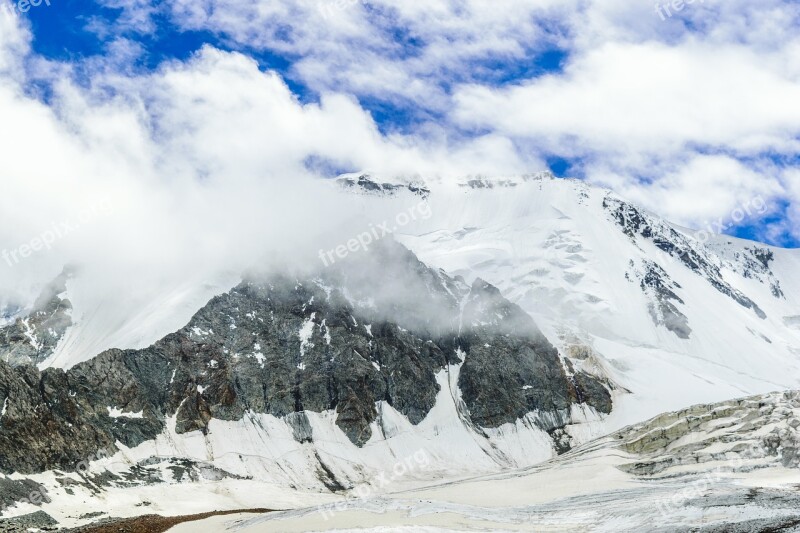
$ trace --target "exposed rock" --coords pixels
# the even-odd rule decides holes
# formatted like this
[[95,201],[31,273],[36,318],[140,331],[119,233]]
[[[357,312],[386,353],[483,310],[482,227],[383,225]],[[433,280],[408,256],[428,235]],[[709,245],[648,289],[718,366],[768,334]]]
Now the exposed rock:
[[648,310],[651,317],[656,325],[662,325],[682,339],[689,339],[692,331],[689,325],[687,317],[678,309],[677,304],[684,305],[684,301],[674,292],[681,289],[680,285],[673,281],[662,267],[652,262],[644,260],[640,269],[631,261],[629,270],[626,274],[626,278],[631,281],[638,281],[643,292],[649,296],[649,305]]
[[703,250],[701,245],[695,244],[665,223],[658,221],[653,217],[648,216],[632,205],[609,195],[604,199],[603,206],[627,235],[634,241],[640,237],[648,240],[663,252],[671,257],[680,261],[688,268],[703,278],[717,290],[746,308],[752,309],[759,318],[765,319],[766,315],[760,307],[743,293],[733,287],[725,280],[719,265],[713,262]]
[[0,517],[5,509],[21,501],[26,501],[37,506],[50,500],[47,497],[47,491],[43,487],[31,480],[24,479],[20,480],[12,479],[4,476],[0,478]]
[[495,427],[512,422],[533,411],[550,415],[554,421],[553,427],[543,427],[549,431],[567,424],[569,407],[573,403],[586,403],[605,413],[610,412],[610,395],[605,387],[593,388],[589,383],[597,380],[583,375],[576,381],[568,379],[557,350],[544,337],[531,318],[518,307],[502,297],[496,288],[479,279],[473,284],[464,310],[462,335],[463,347],[467,354],[460,376],[459,385],[474,422],[483,427]]
[[0,519],[0,533],[20,533],[34,531],[58,531],[57,522],[53,517],[42,511],[37,512],[13,518],[5,519]]
[[768,249],[755,246],[746,248],[742,253],[737,252],[734,254],[733,269],[741,273],[744,277],[758,280],[769,285],[773,296],[780,299],[785,299],[785,295],[781,287],[780,282],[771,270],[770,265],[774,260],[774,252]]
[[544,429],[553,430],[568,424],[571,404],[585,403],[606,414],[611,410],[610,395],[602,383],[591,375],[566,371],[560,355],[521,309],[504,299],[497,289],[479,280],[471,286],[426,267],[411,252],[394,242],[385,242],[372,251],[309,279],[275,275],[254,278],[209,302],[183,329],[142,350],[111,350],[66,371],[51,369],[41,372],[30,366],[15,368],[0,362],[0,401],[6,402],[0,422],[0,471],[31,473],[57,468],[70,472],[98,450],[116,451],[116,441],[132,448],[161,434],[169,417],[175,416],[176,432],[207,431],[209,420],[239,421],[249,412],[288,418],[299,443],[313,438],[311,427],[302,412],[337,412],[336,424],[355,445],[362,446],[372,437],[370,425],[377,420],[376,402],[385,401],[418,425],[434,406],[439,389],[435,375],[449,365],[464,362],[460,382],[472,423],[493,428],[536,411]]
[[678,412],[663,414],[645,423],[627,429],[612,437],[619,440],[618,445],[626,451],[638,455],[637,462],[622,466],[623,471],[643,476],[662,474],[675,467],[721,461],[721,468],[734,471],[751,469],[762,460],[772,458],[766,464],[779,465],[790,468],[800,468],[800,430],[800,392],[788,392],[759,397],[742,399],[715,405],[698,405]]
[[423,198],[427,198],[430,194],[430,190],[423,186],[412,182],[406,185],[387,183],[381,183],[377,181],[371,176],[366,173],[357,177],[342,177],[337,179],[338,184],[346,189],[359,190],[365,193],[371,194],[388,195],[392,196],[403,190],[407,190]]
[[72,324],[71,314],[72,308],[71,302],[64,297],[67,281],[72,274],[68,268],[61,275],[44,289],[31,310],[24,316],[19,316],[10,324],[0,328],[0,360],[14,366],[26,364],[39,364],[52,355],[61,339]]

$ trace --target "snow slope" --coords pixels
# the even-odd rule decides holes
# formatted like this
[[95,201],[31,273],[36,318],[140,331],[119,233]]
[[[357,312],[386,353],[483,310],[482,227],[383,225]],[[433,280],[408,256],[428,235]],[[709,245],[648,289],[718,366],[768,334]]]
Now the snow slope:
[[800,524],[800,498],[795,487],[800,480],[798,449],[800,442],[800,396],[796,393],[768,395],[714,405],[699,405],[685,411],[667,414],[592,442],[544,464],[524,470],[458,481],[440,482],[411,489],[396,487],[382,495],[351,496],[346,501],[256,517],[226,517],[175,527],[171,532],[208,531],[239,531],[243,533],[329,531],[570,531],[578,532],[703,531],[795,531]]
[[[585,364],[606,374],[617,384],[633,394],[621,397],[606,427],[610,430],[689,405],[800,387],[800,250],[786,250],[718,235],[703,245],[693,234],[639,210],[656,236],[687,248],[705,263],[705,270],[694,271],[675,253],[666,253],[655,241],[620,225],[613,211],[619,201],[611,192],[576,181],[537,176],[453,182],[425,182],[431,216],[398,228],[396,238],[415,252],[424,262],[470,281],[478,276],[501,289],[502,294],[531,314],[550,340],[568,355],[577,355]],[[387,220],[421,198],[417,194],[365,194],[365,203],[373,220]],[[667,301],[683,317],[692,332],[684,339],[654,319],[652,309],[659,315],[659,301]],[[651,287],[644,291],[643,282],[654,271],[676,298],[659,297]],[[755,306],[747,308],[723,290],[746,296]],[[759,263],[755,252],[773,254],[766,268]],[[783,294],[772,294],[776,282]]]
[[[347,187],[341,194],[362,194],[365,217],[377,226],[386,220],[398,239],[426,263],[471,282],[480,276],[533,316],[544,333],[576,367],[608,379],[615,387],[613,413],[603,420],[592,413],[573,413],[582,422],[566,429],[578,444],[665,412],[778,390],[800,389],[800,251],[777,249],[720,235],[701,243],[697,235],[630,206],[609,192],[575,181],[534,176],[445,182],[431,181],[411,187]],[[209,433],[177,434],[172,426],[156,440],[122,452],[109,463],[92,465],[100,473],[109,470],[121,474],[150,467],[165,483],[159,490],[145,484],[140,487],[106,486],[100,493],[117,517],[153,512],[187,514],[201,510],[264,507],[265,501],[232,495],[262,487],[267,495],[291,487],[301,493],[285,507],[305,507],[329,492],[317,468],[323,464],[333,479],[348,486],[365,485],[380,495],[378,475],[424,449],[426,468],[408,472],[393,484],[393,489],[510,470],[508,474],[452,487],[452,497],[434,493],[408,496],[447,502],[422,506],[392,499],[377,506],[384,522],[392,523],[393,517],[425,516],[411,526],[452,527],[452,521],[428,518],[448,513],[488,527],[524,529],[525,521],[551,512],[524,507],[541,503],[533,493],[545,486],[548,498],[565,498],[553,527],[568,519],[587,524],[602,518],[603,503],[620,496],[644,512],[654,501],[681,484],[663,484],[646,493],[625,490],[641,487],[641,480],[618,470],[622,460],[616,450],[559,458],[558,468],[521,472],[516,469],[547,461],[554,453],[548,436],[526,418],[492,431],[463,424],[455,366],[438,375],[441,390],[434,410],[416,427],[384,403],[370,443],[357,449],[335,425],[333,412],[310,414],[314,442],[299,442],[287,420],[257,414],[235,423],[212,420]],[[141,348],[180,328],[212,296],[226,291],[238,281],[228,276],[210,283],[192,279],[184,286],[123,301],[91,297],[90,280],[77,278],[69,286],[75,322],[45,366],[69,367],[109,348]],[[94,510],[96,487],[82,486],[68,492],[52,473],[31,478],[52,490],[53,502],[42,508],[64,524],[81,523],[80,515]],[[525,497],[511,516],[507,507],[489,512],[465,494],[491,495],[505,506],[508,485]],[[174,469],[181,460],[190,461],[195,482],[187,486]],[[596,480],[594,508],[582,508],[587,480]],[[361,507],[339,524],[343,528],[375,513]],[[198,497],[161,502],[159,495],[192,493]],[[19,506],[12,513],[23,514],[36,509]],[[639,523],[627,516],[619,523],[624,526]],[[506,515],[522,522],[509,525]]]
[[73,306],[73,323],[51,356],[39,366],[43,369],[48,367],[69,368],[81,362],[88,360],[109,349],[142,349],[186,325],[194,314],[212,298],[229,290],[241,281],[240,274],[221,274],[214,280],[188,279],[179,286],[163,285],[151,285],[132,290],[124,294],[107,295],[97,294],[92,285],[92,279],[79,273],[67,283],[67,294]]
[[[655,242],[620,226],[607,202],[621,202],[612,193],[575,180],[553,179],[545,175],[464,180],[460,182],[430,180],[407,187],[398,181],[367,178],[357,185],[359,175],[351,175],[342,195],[362,194],[364,217],[378,226],[386,220],[395,237],[428,264],[464,278],[470,284],[477,276],[500,288],[504,295],[530,313],[551,342],[590,371],[604,375],[633,394],[621,397],[607,427],[612,430],[663,412],[693,404],[800,387],[800,250],[785,250],[717,235],[704,245],[692,233],[642,212],[657,227],[676,232],[666,240],[682,239],[719,273],[719,281],[690,268],[676,256],[664,252]],[[187,280],[183,286],[160,288],[125,297],[91,295],[91,281],[78,277],[70,282],[69,298],[74,305],[74,325],[44,365],[68,368],[109,348],[142,348],[184,325],[212,296],[227,291],[239,280],[229,273],[215,280]],[[676,298],[660,298],[641,286],[655,265],[663,270],[663,281]],[[675,320],[659,311],[660,300],[672,305],[691,332],[685,340],[663,325]],[[713,285],[720,281],[753,302],[766,316],[742,305]],[[766,268],[758,265],[755,250],[773,254]],[[776,282],[782,295],[772,294]]]
[[[176,516],[210,511],[261,508],[288,509],[341,501],[342,497],[331,494],[333,488],[352,494],[382,495],[389,487],[415,487],[437,480],[463,479],[482,474],[514,470],[546,461],[555,455],[549,435],[534,424],[532,417],[491,430],[483,430],[464,423],[457,383],[459,366],[450,366],[437,376],[441,389],[435,407],[420,424],[413,426],[408,419],[383,401],[379,403],[380,419],[372,425],[373,436],[362,449],[355,446],[335,423],[337,412],[307,413],[309,440],[297,439],[297,426],[290,419],[250,413],[239,422],[211,421],[207,432],[177,433],[175,416],[168,421],[167,428],[158,438],[130,449],[118,442],[119,452],[91,456],[73,474],[54,471],[36,475],[12,475],[15,480],[27,479],[45,488],[39,490],[51,500],[40,506],[24,502],[4,511],[3,518],[28,515],[41,509],[65,527],[75,527],[107,517],[130,517],[148,513]],[[574,413],[574,420],[583,421],[568,428],[587,435],[597,423],[597,415],[587,411]],[[113,406],[107,407],[121,419],[139,417],[140,413],[125,413]]]

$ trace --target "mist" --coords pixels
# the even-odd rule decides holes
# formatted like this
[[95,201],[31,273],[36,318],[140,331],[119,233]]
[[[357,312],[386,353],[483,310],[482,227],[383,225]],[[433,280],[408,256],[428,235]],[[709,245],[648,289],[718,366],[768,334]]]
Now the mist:
[[[6,12],[0,14],[0,120],[15,128],[0,128],[0,310],[30,306],[40,290],[68,265],[78,266],[74,306],[82,313],[102,311],[116,327],[123,327],[164,295],[187,293],[190,286],[203,287],[201,299],[233,285],[245,270],[266,265],[318,265],[320,250],[332,250],[379,222],[366,215],[362,196],[341,193],[330,178],[346,170],[365,170],[394,175],[454,175],[499,168],[512,172],[522,167],[510,148],[489,138],[452,144],[447,140],[382,134],[372,119],[351,96],[324,94],[319,103],[301,104],[277,74],[261,71],[251,58],[206,47],[186,63],[173,62],[152,73],[121,75],[99,65],[79,84],[67,65],[37,60],[29,51],[30,33]],[[52,83],[53,93],[43,97],[31,84],[30,71],[21,67],[23,59],[33,63],[37,79]],[[191,304],[173,322],[188,320],[194,299]]]

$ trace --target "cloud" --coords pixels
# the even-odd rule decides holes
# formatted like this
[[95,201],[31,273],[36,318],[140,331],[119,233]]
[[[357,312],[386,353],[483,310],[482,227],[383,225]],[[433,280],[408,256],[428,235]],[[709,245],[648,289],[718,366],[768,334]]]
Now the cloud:
[[624,154],[630,152],[666,153],[690,149],[694,146],[725,147],[747,155],[768,150],[792,153],[798,150],[797,135],[800,131],[800,86],[795,79],[799,72],[786,71],[777,59],[758,55],[741,46],[723,48],[693,42],[671,47],[655,43],[632,45],[609,44],[573,61],[563,75],[551,75],[509,88],[495,89],[477,85],[462,87],[455,95],[455,121],[465,127],[489,128],[512,137],[534,137],[542,148],[555,151],[565,144],[578,155],[592,152]]
[[29,50],[30,34],[26,31],[18,24],[18,20],[8,5],[4,3],[0,3],[0,75],[7,78],[19,80],[22,74],[23,66],[22,59],[28,54]]
[[[800,6],[795,2],[734,0],[685,3],[683,9],[663,8],[668,2],[633,4],[625,0],[517,1],[489,3],[478,0],[399,3],[383,0],[248,2],[241,0],[178,1],[172,5],[171,18],[180,28],[213,32],[230,45],[280,54],[291,60],[286,75],[318,94],[342,93],[397,106],[403,116],[419,116],[413,127],[423,130],[434,123],[452,136],[487,135],[496,146],[515,147],[518,156],[529,163],[553,156],[571,161],[573,171],[595,182],[637,184],[623,190],[650,190],[650,197],[670,199],[650,204],[662,214],[691,222],[730,208],[728,185],[717,179],[712,197],[724,197],[712,208],[687,198],[705,186],[706,177],[685,174],[696,170],[717,175],[710,162],[726,162],[729,179],[741,179],[741,189],[771,191],[775,202],[791,200],[784,170],[775,168],[774,157],[797,155],[800,119],[800,39],[795,31],[800,18]],[[564,55],[561,67],[546,73],[534,66],[540,54],[555,49]]]
[[[800,88],[797,71],[786,67],[784,51],[763,55],[741,45],[713,46],[693,40],[672,47],[661,43],[609,44],[573,59],[563,74],[554,74],[501,89],[475,85],[462,87],[455,95],[454,121],[462,127],[489,130],[513,139],[521,139],[540,150],[580,161],[572,168],[588,180],[604,185],[672,220],[697,228],[720,217],[728,221],[734,208],[760,195],[776,204],[784,201],[797,202],[789,183],[794,179],[773,161],[777,155],[789,157],[800,152]],[[794,231],[781,220],[779,233]],[[763,232],[778,243],[776,229]]]
[[184,30],[211,31],[229,46],[268,51],[290,58],[292,64],[287,74],[318,93],[336,91],[401,103],[411,109],[445,110],[449,102],[449,86],[455,81],[491,75],[491,69],[478,71],[474,62],[494,58],[506,61],[525,61],[530,51],[549,47],[556,38],[556,28],[545,28],[541,22],[557,20],[555,13],[567,7],[555,1],[528,2],[524,0],[505,1],[501,9],[482,0],[462,1],[436,0],[422,4],[384,0],[297,0],[289,2],[255,2],[240,0],[179,0],[171,4],[171,20]]
[[595,183],[611,188],[624,197],[652,211],[663,214],[671,221],[691,227],[706,228],[720,220],[729,225],[735,225],[737,210],[756,205],[758,209],[745,209],[746,220],[751,221],[775,212],[778,206],[768,204],[768,200],[783,196],[785,192],[779,170],[773,166],[754,170],[733,158],[723,155],[691,155],[687,160],[670,167],[662,166],[658,179],[649,182],[630,177],[634,172],[621,172],[596,164],[587,169],[587,173]]
[[[305,164],[312,156],[330,162],[338,168],[396,174],[456,175],[493,171],[520,172],[528,169],[509,140],[492,135],[466,139],[450,138],[442,131],[413,136],[384,135],[352,95],[324,94],[318,103],[300,103],[277,73],[260,71],[256,62],[244,55],[206,47],[187,62],[172,62],[153,72],[122,73],[101,65],[91,72],[88,85],[75,83],[62,66],[49,64],[53,93],[47,104],[25,94],[26,79],[0,76],[0,116],[14,128],[0,128],[0,140],[6,154],[2,167],[3,194],[0,198],[0,249],[16,254],[0,262],[0,290],[24,286],[54,276],[64,263],[80,261],[108,291],[131,290],[130,279],[159,288],[161,283],[184,282],[189,275],[203,280],[223,271],[240,272],[271,257],[314,258],[322,245],[341,241],[330,233],[345,231],[349,235],[364,228],[357,199],[339,196]],[[32,255],[27,248],[62,225],[77,226]],[[15,36],[0,49],[28,54]],[[9,54],[9,66],[22,58]],[[76,225],[87,211],[95,215]]]
[[[664,215],[689,225],[726,214],[748,197],[766,195],[787,214],[764,234],[797,233],[797,174],[788,165],[798,152],[800,113],[800,41],[795,31],[799,7],[779,0],[695,3],[663,21],[650,5],[611,0],[530,1],[436,0],[424,4],[378,0],[352,2],[207,0],[156,5],[148,1],[101,0],[122,14],[107,24],[96,17],[88,30],[107,33],[106,55],[58,62],[32,53],[32,32],[13,14],[0,9],[0,116],[15,127],[0,129],[0,141],[8,154],[1,170],[5,193],[0,198],[0,248],[17,249],[51,227],[109,199],[112,213],[86,225],[18,269],[1,264],[0,286],[15,286],[51,273],[63,262],[89,257],[108,271],[197,270],[199,274],[259,261],[269,249],[311,248],[315,230],[347,223],[358,207],[334,205],[325,191],[309,184],[319,169],[364,170],[388,174],[507,174],[540,170],[548,157],[566,158],[581,177],[606,185]],[[172,31],[196,31],[217,36],[215,45],[208,45],[187,60],[169,60],[149,71],[137,63],[168,23]],[[406,129],[392,128],[391,117],[380,123],[366,110],[375,102],[397,106],[400,120],[417,117]],[[274,53],[289,64],[279,72],[264,69],[254,58]],[[544,72],[536,66],[543,53],[556,50],[563,63]],[[300,100],[285,81],[311,92]],[[32,96],[44,85],[47,101]]]

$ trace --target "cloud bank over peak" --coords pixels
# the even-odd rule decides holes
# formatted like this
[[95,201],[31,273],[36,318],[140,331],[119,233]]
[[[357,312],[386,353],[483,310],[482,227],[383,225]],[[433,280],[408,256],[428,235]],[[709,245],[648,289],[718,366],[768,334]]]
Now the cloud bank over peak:
[[[792,169],[798,160],[800,68],[799,7],[795,2],[772,0],[756,4],[747,0],[643,3],[583,0],[491,3],[480,0],[439,0],[425,4],[379,0],[248,2],[241,0],[182,1],[160,8],[160,16],[184,32],[205,32],[216,37],[223,48],[244,50],[266,64],[278,56],[284,63],[279,72],[304,98],[321,101],[330,93],[350,95],[376,119],[380,130],[454,138],[484,137],[478,146],[502,147],[529,168],[539,161],[557,161],[565,173],[634,193],[662,214],[690,225],[730,213],[730,202],[682,201],[693,189],[673,176],[705,168],[706,158],[730,170],[727,185],[713,194],[725,196],[731,182],[739,195],[755,196],[769,190],[777,218],[754,235],[781,244],[800,243],[800,230],[788,221],[796,200]],[[127,11],[153,14],[153,5],[115,1]],[[713,178],[698,176],[687,181],[705,182]]]
[[20,13],[0,8],[0,145],[3,151],[0,204],[0,249],[17,250],[51,228],[104,204],[110,208],[19,268],[1,263],[0,290],[49,275],[75,257],[94,257],[109,273],[126,265],[140,272],[161,270],[153,256],[180,272],[251,263],[269,252],[313,242],[313,229],[352,223],[358,207],[334,204],[323,190],[310,185],[317,178],[363,169],[380,174],[448,176],[518,174],[553,167],[557,172],[601,184],[681,224],[702,228],[708,220],[729,219],[736,207],[759,196],[770,211],[730,226],[729,231],[786,245],[800,243],[798,165],[800,158],[800,39],[796,31],[800,11],[795,2],[697,1],[664,17],[649,3],[582,0],[490,3],[482,0],[438,0],[427,2],[285,0],[281,2],[226,0],[160,3],[143,0],[98,0],[83,3],[65,2]]
[[[156,286],[164,277],[205,279],[221,271],[240,271],[274,257],[315,258],[322,239],[329,243],[331,232],[363,230],[358,204],[332,194],[330,185],[319,179],[343,169],[370,169],[380,173],[455,175],[501,170],[511,173],[526,170],[510,141],[493,135],[451,140],[445,135],[385,135],[352,95],[325,93],[318,102],[301,103],[276,72],[260,70],[254,60],[242,54],[205,46],[188,60],[171,62],[154,71],[124,74],[99,68],[85,86],[68,76],[53,81],[47,102],[31,96],[17,70],[0,78],[0,116],[13,127],[1,128],[3,193],[0,197],[0,250],[10,252],[1,263],[0,291],[26,287],[54,276],[63,265],[77,260],[95,270],[96,279],[110,288],[131,278],[148,278]],[[4,33],[3,53],[9,63],[43,61],[25,55],[24,41]],[[27,34],[20,26],[10,26],[21,37]]]

